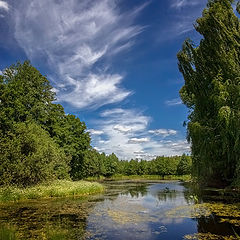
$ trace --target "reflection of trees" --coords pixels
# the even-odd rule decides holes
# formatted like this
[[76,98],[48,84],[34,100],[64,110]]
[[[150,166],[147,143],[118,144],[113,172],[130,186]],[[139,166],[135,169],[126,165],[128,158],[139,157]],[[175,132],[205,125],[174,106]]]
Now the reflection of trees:
[[198,225],[197,223],[198,232],[201,233],[209,233],[213,234],[226,236],[229,235],[235,235],[234,230],[235,232],[239,232],[240,228],[236,229],[235,227],[233,231],[233,229],[232,225],[226,222],[220,222],[220,219],[214,215],[213,214],[209,217],[202,217],[198,219],[197,218]]
[[[84,239],[87,219],[91,209],[95,206],[95,202],[89,202],[85,200],[67,199],[69,200],[53,201],[41,201],[29,203],[29,202],[15,204],[10,206],[0,207],[1,214],[0,219],[0,228],[6,230],[10,227],[15,233],[17,239]],[[8,227],[5,226],[8,222]]]
[[200,187],[192,183],[184,183],[184,187],[187,189],[184,191],[184,196],[186,201],[188,204],[193,203],[198,203],[202,202],[203,197],[202,190]]
[[131,195],[131,197],[137,197],[137,198],[142,196],[146,196],[147,194],[147,185],[145,184],[136,184],[135,186],[131,186],[127,191],[127,193]]
[[170,190],[166,191],[163,191],[159,192],[155,195],[152,196],[159,198],[158,199],[159,201],[163,201],[165,202],[169,200],[173,200],[176,199],[178,194],[177,193],[175,190]]

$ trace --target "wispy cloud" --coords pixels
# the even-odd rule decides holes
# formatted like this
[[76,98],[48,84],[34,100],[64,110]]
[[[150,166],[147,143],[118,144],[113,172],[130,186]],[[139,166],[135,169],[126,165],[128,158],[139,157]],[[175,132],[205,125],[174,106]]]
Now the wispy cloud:
[[135,37],[143,31],[144,27],[134,24],[134,21],[139,12],[147,5],[145,4],[128,12],[120,12],[115,1],[109,0],[105,0],[99,1],[95,0],[91,1],[84,0],[80,2],[76,0],[64,1],[33,0],[29,4],[27,0],[22,0],[15,12],[14,16],[15,26],[15,37],[20,45],[31,60],[39,59],[41,58],[47,62],[52,74],[51,78],[54,83],[54,87],[58,90],[57,94],[59,101],[68,103],[78,108],[96,108],[111,103],[120,102],[132,93],[121,86],[123,76],[108,70],[111,65],[111,59],[117,54],[127,50],[133,46]]
[[7,2],[0,0],[0,11],[1,9],[5,11],[9,11],[9,6]]
[[88,129],[88,133],[89,131],[91,135],[100,135],[104,134],[104,132],[100,130],[90,129]]
[[118,131],[122,133],[128,133],[133,130],[132,129],[130,126],[125,126],[118,124],[114,126],[113,129]]
[[165,104],[169,106],[172,106],[181,105],[182,103],[181,99],[177,98],[176,98],[169,100],[165,101]]
[[157,129],[153,130],[149,130],[148,132],[154,135],[158,135],[160,136],[167,137],[165,136],[176,135],[177,133],[177,131],[172,129]]
[[193,6],[201,4],[201,0],[173,0],[171,6],[173,8],[177,8],[177,9],[188,6]]
[[169,5],[169,18],[167,23],[165,27],[160,28],[160,29],[158,33],[158,37],[156,37],[158,43],[160,43],[168,41],[172,41],[183,36],[187,37],[191,34],[194,29],[194,24],[197,18],[201,16],[202,11],[206,5],[206,4],[208,0],[171,0],[167,1]]
[[147,138],[132,138],[128,140],[129,145],[130,144],[143,143],[149,142],[149,139]]
[[145,115],[141,112],[134,109],[115,108],[115,109],[106,110],[100,114],[101,118],[93,123],[105,134],[99,135],[92,135],[93,145],[102,151],[108,154],[115,152],[120,159],[142,158],[145,159],[151,159],[158,155],[176,155],[191,151],[190,150],[189,145],[186,141],[176,137],[178,133],[176,130],[170,129],[159,129],[149,130],[148,128],[151,118]]

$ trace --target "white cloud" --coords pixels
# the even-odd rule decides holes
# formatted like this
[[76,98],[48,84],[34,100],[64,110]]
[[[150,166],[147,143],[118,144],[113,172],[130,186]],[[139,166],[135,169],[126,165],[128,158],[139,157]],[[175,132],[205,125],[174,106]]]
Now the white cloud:
[[153,130],[149,130],[148,132],[155,135],[160,135],[164,137],[172,135],[176,135],[177,133],[177,131],[172,129],[155,129]]
[[143,143],[149,142],[149,139],[147,138],[132,138],[128,140],[129,145],[130,144]]
[[159,26],[159,30],[156,34],[158,35],[155,38],[159,45],[167,41],[173,41],[177,38],[184,37],[181,35],[185,35],[184,39],[185,38],[191,36],[194,29],[194,22],[195,24],[197,18],[202,16],[201,15],[202,11],[206,5],[208,1],[209,0],[170,0],[168,1],[170,10],[168,15],[169,19],[168,20],[168,24]]
[[178,8],[176,9],[182,8],[188,6],[192,6],[199,5],[201,3],[200,0],[173,0],[171,6],[173,8]]
[[46,61],[53,73],[50,79],[55,79],[54,86],[58,91],[57,94],[59,101],[68,103],[77,108],[96,108],[111,103],[120,102],[132,93],[121,86],[123,76],[115,73],[109,72],[106,66],[111,65],[111,58],[116,54],[125,51],[133,46],[135,37],[143,31],[144,27],[136,25],[134,25],[134,19],[146,5],[145,4],[128,12],[121,13],[115,1],[109,0],[95,0],[91,1],[85,0],[81,1],[75,0],[64,1],[32,0],[29,4],[27,0],[22,0],[15,12],[14,16],[15,26],[15,37],[22,48],[23,48],[29,59],[33,61],[40,58]]
[[0,75],[3,75],[3,73],[0,69]]
[[7,2],[0,0],[0,9],[2,9],[6,11],[9,11],[9,6]]
[[114,126],[113,129],[123,133],[127,133],[131,131],[133,129],[131,127],[127,126],[125,126],[117,124],[117,125]]
[[165,104],[169,106],[172,106],[181,105],[182,103],[181,99],[177,98],[173,99],[165,101]]
[[143,151],[135,151],[134,154],[145,154],[145,152]]
[[[177,131],[172,129],[162,129],[148,130],[148,128],[151,118],[138,111],[135,109],[130,109],[116,108],[114,109],[106,110],[100,114],[101,119],[91,123],[105,133],[102,135],[92,135],[92,144],[106,153],[109,154],[113,152],[121,159],[142,158],[147,160],[159,155],[164,155],[168,156],[173,155],[180,155],[185,152],[190,152],[189,145],[185,140],[176,138],[177,134]],[[152,134],[158,135],[161,140],[156,140],[152,138]],[[171,139],[164,140],[167,135]]]
[[116,74],[112,75],[99,74],[99,75],[94,74],[90,74],[85,78],[80,81],[77,81],[69,77],[68,81],[72,83],[73,90],[65,93],[63,92],[59,95],[58,100],[62,102],[66,102],[71,104],[78,108],[86,108],[84,107],[92,108],[96,108],[106,104],[113,103],[121,101],[132,93],[129,91],[118,88],[118,84],[120,84],[122,77]]
[[104,132],[100,130],[90,129],[88,129],[88,133],[89,131],[91,135],[100,135],[104,134]]

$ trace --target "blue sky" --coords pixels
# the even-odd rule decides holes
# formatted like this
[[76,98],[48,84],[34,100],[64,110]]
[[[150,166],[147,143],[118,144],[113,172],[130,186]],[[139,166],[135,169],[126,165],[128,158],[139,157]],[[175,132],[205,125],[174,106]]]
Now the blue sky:
[[136,0],[40,0],[0,0],[0,71],[18,61],[23,61],[27,59],[49,79],[57,95],[58,102],[64,106],[66,113],[74,114],[85,122],[92,137],[92,146],[108,154],[115,152],[120,159],[141,158],[150,159],[157,155],[176,155],[189,152],[189,146],[185,140],[186,130],[183,126],[183,121],[187,119],[187,108],[181,103],[178,92],[184,82],[182,77],[178,70],[176,54],[181,48],[183,41],[189,37],[198,43],[200,37],[194,30],[193,25],[206,5],[207,0],[154,0],[150,1]]

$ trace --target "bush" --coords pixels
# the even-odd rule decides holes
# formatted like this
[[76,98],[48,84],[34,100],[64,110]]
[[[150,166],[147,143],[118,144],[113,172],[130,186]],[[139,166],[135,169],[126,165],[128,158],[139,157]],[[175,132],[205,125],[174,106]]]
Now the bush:
[[48,133],[35,123],[30,123],[24,122],[22,123],[13,124],[13,128],[12,131],[4,134],[0,132],[0,160],[1,158],[0,167],[0,185],[7,184],[14,184],[23,186],[36,184],[41,182],[48,181],[55,179],[60,179],[69,178],[68,171],[69,173],[69,168],[68,164],[70,160],[58,146],[50,137]]

